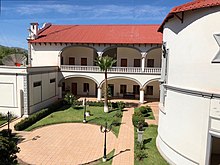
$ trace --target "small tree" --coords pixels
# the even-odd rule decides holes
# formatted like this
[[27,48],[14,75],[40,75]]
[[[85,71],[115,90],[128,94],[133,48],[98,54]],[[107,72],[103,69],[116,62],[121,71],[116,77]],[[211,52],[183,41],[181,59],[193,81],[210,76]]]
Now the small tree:
[[105,86],[104,99],[105,97],[104,106],[104,112],[108,112],[109,111],[108,108],[108,88],[107,77],[107,73],[108,69],[112,68],[113,64],[117,61],[115,60],[111,57],[107,56],[103,56],[105,57],[98,57],[96,61],[96,63],[100,68],[103,72],[104,70],[105,80]]
[[68,92],[65,96],[64,99],[69,105],[73,105],[74,106],[76,102],[76,98],[75,97],[72,93]]
[[0,165],[15,165],[17,164],[17,160],[15,159],[17,159],[16,152],[17,154],[20,150],[18,146],[17,148],[16,139],[13,134],[13,137],[9,138],[7,133],[4,133],[8,131],[6,130],[4,130],[0,132]]

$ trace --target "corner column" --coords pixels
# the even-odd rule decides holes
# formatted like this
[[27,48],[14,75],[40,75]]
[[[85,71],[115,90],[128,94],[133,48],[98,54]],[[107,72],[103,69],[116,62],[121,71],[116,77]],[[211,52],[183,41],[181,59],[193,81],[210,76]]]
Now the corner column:
[[144,103],[144,90],[142,89],[140,89],[140,101],[138,102],[143,103]]
[[97,91],[97,100],[100,101],[101,101],[101,88],[99,87]]
[[144,72],[145,66],[145,61],[147,53],[148,52],[141,52],[142,57],[141,58],[141,64],[142,72]]

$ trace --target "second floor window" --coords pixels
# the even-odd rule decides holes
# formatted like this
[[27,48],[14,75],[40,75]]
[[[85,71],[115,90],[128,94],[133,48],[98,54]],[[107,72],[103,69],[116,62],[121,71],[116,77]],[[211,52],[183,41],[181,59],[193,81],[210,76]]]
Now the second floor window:
[[147,59],[147,67],[154,67],[154,59]]
[[140,67],[141,66],[140,63],[140,59],[134,59],[134,67]]
[[87,66],[87,58],[81,58],[81,66]]

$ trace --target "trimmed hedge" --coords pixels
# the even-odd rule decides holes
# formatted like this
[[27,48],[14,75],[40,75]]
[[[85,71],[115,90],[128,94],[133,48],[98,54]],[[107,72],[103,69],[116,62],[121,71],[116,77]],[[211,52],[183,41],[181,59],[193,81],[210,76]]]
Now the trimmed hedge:
[[25,129],[32,125],[43,118],[56,111],[64,105],[64,104],[63,100],[59,100],[61,101],[58,101],[54,103],[47,108],[41,110],[26,118],[17,123],[14,127],[16,131],[20,131]]

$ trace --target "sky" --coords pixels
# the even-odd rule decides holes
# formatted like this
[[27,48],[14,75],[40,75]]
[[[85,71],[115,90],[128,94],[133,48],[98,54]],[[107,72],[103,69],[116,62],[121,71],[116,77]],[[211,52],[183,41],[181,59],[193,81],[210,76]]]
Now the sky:
[[161,24],[163,20],[172,8],[190,1],[192,0],[43,0],[0,0],[0,45],[3,45],[13,47],[21,47],[27,49],[27,40],[26,40],[28,33],[27,29],[28,29],[31,22],[38,22],[40,27],[46,22],[49,22],[53,24]]

